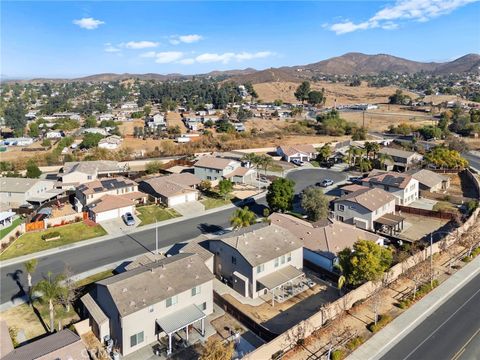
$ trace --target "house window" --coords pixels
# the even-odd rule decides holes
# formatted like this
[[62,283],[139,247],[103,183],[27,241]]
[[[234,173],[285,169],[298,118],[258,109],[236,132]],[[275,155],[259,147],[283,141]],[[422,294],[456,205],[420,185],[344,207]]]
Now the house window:
[[338,205],[338,210],[340,211],[344,211],[345,210],[345,206],[341,204]]
[[167,308],[176,304],[177,304],[178,298],[177,300],[177,296],[172,296],[174,297],[167,298],[166,301],[166,306]]
[[90,175],[88,175],[87,178],[88,180],[92,180],[92,176]]
[[287,262],[290,262],[292,259],[291,252],[287,254]]
[[143,331],[141,332],[131,336],[130,339],[130,346],[133,347],[143,342],[144,340],[144,333]]
[[342,216],[337,216],[337,220],[343,222],[344,222],[344,217]]
[[256,270],[257,274],[263,272],[264,270],[264,264],[260,264],[262,265],[258,265],[256,268]]
[[200,286],[193,287],[191,290],[191,296],[194,296],[200,293],[201,291],[201,286],[199,285]]
[[152,304],[151,306],[149,306],[148,310],[151,314],[154,310],[154,308]]
[[207,180],[212,180],[211,176],[207,176]]
[[281,256],[281,264],[284,264],[285,262],[285,255]]
[[207,308],[207,304],[208,303],[204,302],[200,305],[200,309],[203,311],[205,311]]
[[386,192],[387,190],[387,193],[390,189],[389,186],[385,185],[384,188]]
[[274,266],[277,267],[279,266],[279,258],[275,258],[275,261]]
[[236,257],[232,256],[231,260],[232,264],[236,265]]

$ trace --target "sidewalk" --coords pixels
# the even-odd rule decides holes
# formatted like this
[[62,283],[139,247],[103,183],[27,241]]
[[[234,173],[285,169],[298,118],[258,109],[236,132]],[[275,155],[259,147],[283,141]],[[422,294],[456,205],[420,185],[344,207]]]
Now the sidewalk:
[[379,359],[383,356],[406,336],[411,331],[434,312],[453,295],[474,277],[480,273],[480,257],[474,258],[474,260],[452,275],[444,282],[421,300],[395,319],[383,329],[372,337],[349,356],[346,358],[349,360],[375,360]]
[[[153,223],[148,225],[135,228],[126,231],[121,235],[107,235],[88,240],[81,241],[67,245],[22,256],[0,262],[0,269],[12,265],[23,263],[31,259],[52,255],[65,251],[74,249],[114,239],[127,234],[131,234],[154,229],[158,226],[158,228],[203,216],[212,214],[237,207],[235,204],[229,204],[224,206],[214,208],[195,215],[188,216],[184,216],[163,221],[157,224]],[[263,198],[267,192],[263,192],[253,197],[256,200]]]

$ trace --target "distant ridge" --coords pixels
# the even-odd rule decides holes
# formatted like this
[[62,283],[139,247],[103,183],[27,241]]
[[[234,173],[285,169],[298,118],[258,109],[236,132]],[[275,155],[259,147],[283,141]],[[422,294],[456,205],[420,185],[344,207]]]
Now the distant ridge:
[[[452,61],[443,63],[429,62],[418,62],[386,54],[369,55],[355,52],[351,52],[340,56],[301,66],[284,67],[259,70],[249,68],[241,70],[213,71],[206,74],[191,75],[173,74],[158,74],[154,73],[140,74],[125,74],[106,73],[71,79],[53,79],[43,78],[28,80],[18,80],[22,82],[46,82],[87,81],[91,82],[116,81],[131,79],[165,81],[179,79],[190,79],[194,77],[204,77],[229,78],[233,81],[259,83],[266,82],[289,81],[297,82],[318,75],[374,75],[384,72],[397,73],[401,74],[406,73],[410,74],[422,71],[438,75],[446,75],[452,73],[478,73],[480,68],[480,54],[468,54]],[[10,79],[5,81],[14,81]]]

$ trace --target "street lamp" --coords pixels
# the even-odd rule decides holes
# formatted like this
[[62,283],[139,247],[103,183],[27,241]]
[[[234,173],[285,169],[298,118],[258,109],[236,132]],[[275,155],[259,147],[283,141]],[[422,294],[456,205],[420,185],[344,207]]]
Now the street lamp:
[[435,231],[431,233],[430,234],[430,284],[432,288],[433,286],[433,235],[437,233],[443,233],[448,235],[451,232],[443,231]]

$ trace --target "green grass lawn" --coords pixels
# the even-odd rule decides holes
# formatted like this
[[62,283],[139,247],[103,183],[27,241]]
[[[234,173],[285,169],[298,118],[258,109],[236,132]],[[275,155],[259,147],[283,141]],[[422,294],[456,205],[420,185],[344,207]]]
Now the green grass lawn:
[[137,211],[139,212],[138,216],[141,221],[140,227],[141,226],[154,223],[157,221],[162,221],[182,216],[179,213],[172,209],[167,208],[163,208],[157,205],[150,205],[146,206],[137,207]]
[[212,194],[210,195],[205,195],[203,196],[203,200],[201,200],[201,202],[204,206],[205,210],[207,210],[218,207],[230,204],[232,203],[232,196],[228,196],[225,200],[225,198],[218,195],[218,196]]
[[320,167],[320,166],[319,162],[315,160],[311,160],[310,163],[312,166],[316,167]]
[[[90,227],[81,222],[72,224],[48,229],[43,231],[35,232],[30,232],[23,235],[18,239],[0,256],[0,260],[4,260],[45,250],[73,243],[84,240],[106,235],[106,231],[99,225]],[[53,232],[60,232],[61,238],[57,240],[49,241],[43,240],[40,236]]]
[[10,231],[23,222],[21,218],[18,218],[13,221],[12,225],[9,226],[0,230],[0,239],[4,239],[2,238],[7,235]]

